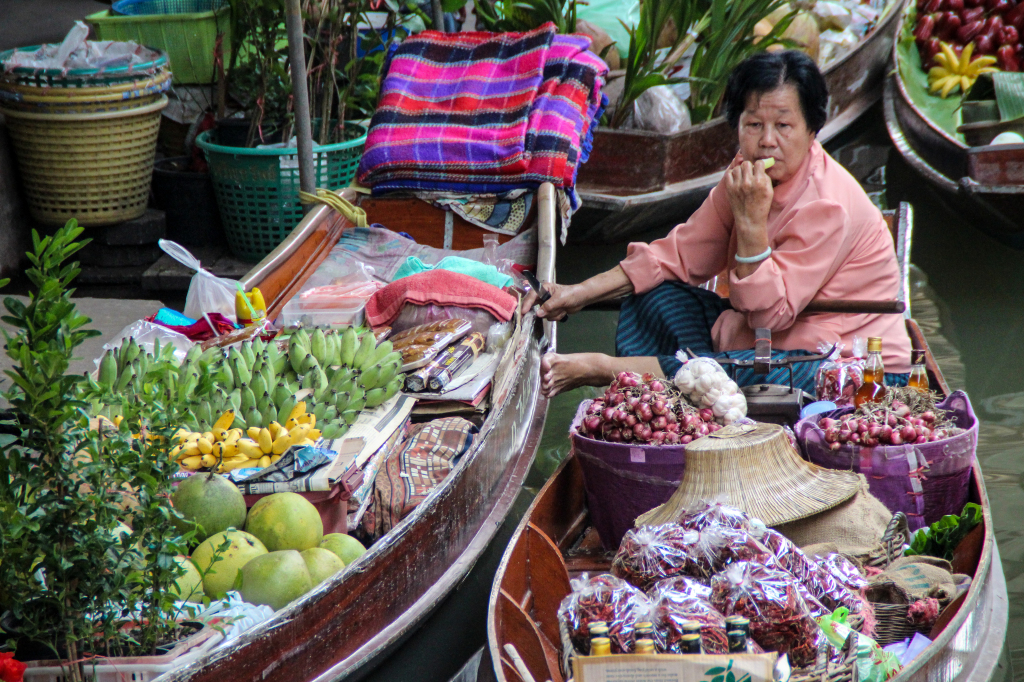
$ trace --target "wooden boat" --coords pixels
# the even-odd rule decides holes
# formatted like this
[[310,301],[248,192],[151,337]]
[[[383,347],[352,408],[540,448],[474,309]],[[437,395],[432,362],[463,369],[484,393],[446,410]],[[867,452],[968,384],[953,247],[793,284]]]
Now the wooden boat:
[[[583,572],[607,572],[611,558],[604,552],[589,519],[580,460],[570,455],[538,494],[512,538],[493,581],[488,616],[488,650],[497,682],[528,682],[504,646],[513,644],[527,672],[536,682],[565,680],[559,666],[561,648],[557,610],[562,599],[571,591],[569,579]],[[1007,593],[982,474],[975,462],[969,498],[984,508],[984,522],[963,545],[957,568],[973,574],[971,588],[942,613],[932,635],[933,643],[894,679],[902,680],[988,680],[997,666],[1007,626]],[[908,316],[905,321],[915,348],[924,349],[932,389],[944,394],[950,392],[917,324]],[[909,224],[897,230],[899,259],[904,268],[909,265]],[[889,213],[890,226],[899,222]],[[900,297],[910,303],[905,288]]]
[[[492,406],[473,445],[449,476],[403,521],[368,550],[356,563],[225,647],[161,678],[173,682],[284,682],[341,680],[356,671],[365,673],[423,621],[466,576],[503,521],[535,456],[549,404],[539,391],[539,360],[551,336],[531,313],[523,319],[523,333],[509,373],[513,383],[506,399]],[[244,286],[259,285],[269,303],[269,315],[273,318],[326,257],[350,222],[322,205],[308,214],[283,243],[244,277]],[[480,248],[485,231],[416,199],[362,199],[369,222],[382,224],[432,246],[459,249]],[[537,215],[538,238],[537,276],[554,280],[555,209],[553,188],[547,184],[538,190]]]
[[[591,157],[580,169],[576,188],[583,201],[582,208],[574,215],[570,235],[573,241],[618,242],[638,233],[659,228],[668,229],[688,218],[719,181],[738,148],[735,132],[722,116],[672,135],[664,135],[645,131],[596,129]],[[828,121],[817,137],[824,145],[835,138],[881,98],[883,80],[906,0],[891,0],[886,11],[870,34],[854,49],[828,66],[824,72],[830,95]]]
[[[978,217],[974,224],[991,236],[1014,248],[1024,248],[1024,214],[1019,210],[1024,196],[1024,173],[1020,173],[1024,159],[1020,145],[969,147],[960,133],[953,134],[927,115],[921,102],[917,101],[902,77],[899,67],[886,79],[883,98],[883,109],[886,126],[894,145],[908,165],[928,182],[939,190],[938,194],[953,211]],[[899,64],[900,54],[898,42],[893,45],[893,62]]]

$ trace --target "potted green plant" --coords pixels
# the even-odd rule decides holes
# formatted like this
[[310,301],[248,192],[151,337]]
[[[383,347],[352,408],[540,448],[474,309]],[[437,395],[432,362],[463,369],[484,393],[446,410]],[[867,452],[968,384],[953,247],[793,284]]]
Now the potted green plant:
[[[298,194],[297,148],[291,142],[295,115],[291,94],[292,86],[283,19],[284,0],[234,0],[235,61],[228,76],[230,95],[240,103],[245,115],[231,131],[232,120],[220,122],[217,129],[200,134],[196,142],[206,153],[229,246],[239,258],[257,261],[276,246],[303,217]],[[362,30],[369,23],[369,0],[302,0],[307,84],[313,121],[314,161],[317,186],[335,190],[347,186],[355,173],[365,142],[366,128],[355,122],[370,118],[377,101],[380,73],[387,45],[396,37],[397,8],[386,5],[388,17],[384,33]]]
[[[68,681],[91,679],[90,667],[114,657],[147,658],[171,650],[184,653],[196,639],[174,648],[195,632],[183,622],[187,614],[180,599],[178,581],[187,568],[175,558],[186,554],[192,531],[181,533],[172,521],[175,513],[167,502],[177,464],[168,456],[165,443],[185,415],[184,403],[168,399],[154,383],[140,382],[136,399],[120,399],[118,424],[90,419],[83,397],[88,378],[67,373],[75,348],[98,332],[88,329],[89,319],[76,312],[70,285],[79,271],[76,263],[65,262],[89,240],[77,241],[83,230],[73,220],[51,237],[40,238],[35,231],[26,274],[34,287],[27,303],[12,297],[5,298],[5,321],[18,331],[6,334],[6,353],[14,362],[6,397],[14,417],[8,429],[17,435],[0,443],[0,612],[6,611],[2,626],[7,637],[15,636],[20,650],[29,645],[43,646]],[[197,394],[207,394],[212,382],[207,379],[197,385]]]

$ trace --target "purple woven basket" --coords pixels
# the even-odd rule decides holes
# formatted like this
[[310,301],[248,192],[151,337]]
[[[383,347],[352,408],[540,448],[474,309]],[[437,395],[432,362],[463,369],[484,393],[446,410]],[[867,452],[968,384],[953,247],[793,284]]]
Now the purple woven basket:
[[935,522],[947,514],[959,515],[968,498],[971,469],[976,453],[979,425],[967,395],[961,391],[956,391],[939,403],[938,407],[952,412],[956,426],[965,429],[964,433],[936,442],[919,445],[879,446],[871,448],[854,445],[843,445],[839,451],[831,451],[817,422],[825,416],[834,418],[854,410],[849,407],[814,416],[797,423],[795,430],[799,444],[807,458],[813,463],[827,468],[852,470],[866,475],[872,495],[877,497],[894,513],[901,511],[907,515],[910,529],[915,530]]
[[633,527],[636,517],[668,501],[679,485],[685,465],[685,446],[644,446],[612,443],[591,438],[578,434],[578,428],[592,400],[581,403],[570,429],[573,450],[581,465],[591,520],[605,548],[611,550],[617,549],[626,531]]

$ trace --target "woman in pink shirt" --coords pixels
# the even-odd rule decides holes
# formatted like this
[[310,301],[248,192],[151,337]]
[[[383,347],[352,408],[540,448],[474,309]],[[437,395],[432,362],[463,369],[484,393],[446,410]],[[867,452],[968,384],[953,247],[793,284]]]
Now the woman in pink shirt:
[[[616,268],[574,285],[546,284],[552,296],[537,312],[541,318],[557,320],[595,302],[628,297],[623,304],[617,335],[617,358],[591,352],[571,355],[548,354],[542,362],[543,390],[548,397],[580,385],[606,385],[622,370],[673,377],[680,365],[674,354],[685,347],[708,357],[752,357],[755,327],[771,328],[775,357],[816,353],[819,343],[842,343],[848,356],[854,337],[881,336],[887,383],[904,385],[910,368],[910,341],[901,315],[803,313],[804,306],[814,299],[893,300],[899,291],[899,272],[891,235],[882,216],[853,177],[826,153],[815,137],[826,120],[828,94],[824,80],[812,59],[797,51],[758,54],[739,65],[732,74],[724,98],[725,117],[738,133],[740,152],[709,197],[688,221],[652,244],[630,243],[627,256]],[[697,286],[728,269],[729,301]],[[812,393],[814,366],[803,365],[797,384]],[[741,385],[766,381],[748,370],[735,376]],[[537,298],[530,294],[524,304],[532,306]],[[774,371],[767,382],[778,381]],[[765,170],[766,158],[775,162]]]

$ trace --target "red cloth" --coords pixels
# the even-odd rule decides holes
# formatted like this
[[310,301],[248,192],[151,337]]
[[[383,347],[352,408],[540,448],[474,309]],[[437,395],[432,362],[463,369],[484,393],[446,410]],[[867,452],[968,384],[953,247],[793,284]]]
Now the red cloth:
[[431,270],[403,278],[380,289],[368,300],[365,310],[366,320],[373,328],[389,325],[397,318],[405,304],[422,305],[429,304],[486,310],[503,322],[511,319],[517,304],[517,299],[499,288],[464,274],[443,270]]
[[[155,319],[155,315],[145,319],[149,321],[182,334],[194,342],[204,341],[215,337],[209,325],[204,316],[192,325],[184,326],[178,326],[166,324]],[[219,313],[208,313],[209,318],[217,328],[218,335],[223,335],[229,333],[237,328],[228,318]]]
[[14,660],[14,653],[8,652],[0,652],[0,679],[4,682],[22,682],[23,678],[23,674],[26,668],[26,664],[20,661]]

